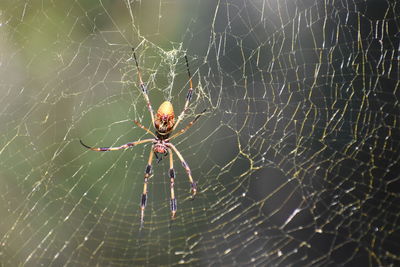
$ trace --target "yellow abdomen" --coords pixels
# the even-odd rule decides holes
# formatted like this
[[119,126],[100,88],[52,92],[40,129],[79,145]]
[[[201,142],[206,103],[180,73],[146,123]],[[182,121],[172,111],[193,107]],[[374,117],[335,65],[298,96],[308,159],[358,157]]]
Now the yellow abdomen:
[[155,126],[158,132],[161,133],[167,133],[172,130],[173,127],[175,123],[174,116],[174,112],[173,108],[172,103],[168,101],[164,101],[160,106],[157,111],[156,117],[155,120]]
[[164,101],[160,106],[157,112],[157,115],[168,115],[174,117],[174,112],[173,108],[172,103],[168,101]]

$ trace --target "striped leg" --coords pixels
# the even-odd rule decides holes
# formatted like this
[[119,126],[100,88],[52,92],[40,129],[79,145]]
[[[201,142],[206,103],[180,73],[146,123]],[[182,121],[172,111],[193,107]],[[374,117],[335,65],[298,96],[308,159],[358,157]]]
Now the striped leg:
[[170,180],[170,187],[171,197],[170,201],[171,217],[173,220],[175,217],[175,216],[177,208],[177,202],[175,197],[174,186],[175,172],[173,166],[173,154],[171,150],[169,148],[168,150],[169,154],[170,166],[169,172]]
[[151,149],[148,161],[148,163],[145,170],[144,181],[143,193],[142,194],[140,207],[141,211],[141,222],[143,225],[144,219],[144,213],[147,201],[147,191],[148,181],[150,177],[151,173],[152,166],[153,152],[154,154],[153,149]]
[[173,144],[169,143],[168,142],[167,146],[173,149],[173,150],[177,155],[181,162],[183,167],[184,167],[188,176],[191,188],[190,191],[192,195],[193,200],[197,192],[197,186],[196,182],[194,182],[192,177],[191,175],[191,171],[189,166],[185,161],[182,155],[181,154]]
[[173,130],[175,129],[183,118],[184,114],[188,108],[190,102],[192,98],[193,92],[193,84],[190,71],[189,69],[189,65],[188,60],[186,54],[185,57],[187,69],[189,79],[189,83],[190,87],[187,94],[184,108],[178,117],[177,121],[173,128]]
[[140,140],[135,142],[131,142],[120,146],[118,147],[98,147],[100,148],[91,147],[85,144],[80,140],[81,145],[91,150],[96,151],[114,151],[124,149],[144,143],[149,142],[154,142],[157,140],[153,139],[143,139],[145,140]]
[[134,123],[139,127],[143,129],[149,133],[150,134],[157,138],[157,136],[147,128],[142,125],[141,123],[136,120],[134,120]]
[[149,99],[148,92],[147,88],[142,79],[141,73],[139,67],[135,52],[134,53],[134,48],[132,48],[134,58],[138,73],[139,85],[141,89],[147,103],[147,106],[150,113],[153,125],[154,125],[154,113],[152,108],[151,103]]
[[180,130],[169,138],[167,139],[170,140],[171,140],[177,137],[178,136],[179,136],[188,130],[200,117],[206,110],[205,108],[200,114],[196,116],[194,120],[193,120],[184,128]]

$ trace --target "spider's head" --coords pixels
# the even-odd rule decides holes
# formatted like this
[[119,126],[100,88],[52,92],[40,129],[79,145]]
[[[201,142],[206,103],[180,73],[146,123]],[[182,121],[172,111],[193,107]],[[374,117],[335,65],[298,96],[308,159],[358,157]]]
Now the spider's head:
[[172,103],[168,101],[164,101],[160,106],[157,112],[155,120],[155,127],[160,134],[165,134],[169,133],[172,129],[175,123],[174,114]]

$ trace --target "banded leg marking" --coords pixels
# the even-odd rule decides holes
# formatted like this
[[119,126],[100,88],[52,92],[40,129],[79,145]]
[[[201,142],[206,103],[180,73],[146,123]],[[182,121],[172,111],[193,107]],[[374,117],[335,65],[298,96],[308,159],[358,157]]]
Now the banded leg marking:
[[147,202],[147,193],[148,181],[150,177],[152,168],[153,150],[154,149],[151,149],[148,161],[148,163],[145,170],[144,181],[143,192],[142,194],[140,207],[141,211],[141,223],[145,222],[144,221],[144,213]]
[[193,181],[192,174],[191,176],[191,171],[189,166],[186,162],[181,154],[173,144],[169,143],[168,142],[168,146],[176,153],[182,164],[182,165],[185,169],[188,176],[191,188],[190,191],[192,195],[193,200],[197,192],[197,183]]
[[134,49],[133,47],[132,49],[134,58],[138,73],[139,85],[141,89],[147,103],[147,106],[151,116],[152,122],[153,126],[154,124],[154,114],[148,94],[148,90],[146,85],[144,84],[139,66]]
[[186,111],[187,110],[193,95],[193,84],[188,61],[187,57],[185,54],[185,58],[187,70],[189,81],[189,87],[188,92],[186,96],[186,101],[184,107],[177,120],[173,128],[173,130],[176,129],[176,128],[183,118],[184,115]]
[[171,218],[174,219],[175,217],[175,216],[177,209],[177,203],[174,190],[175,170],[174,172],[173,161],[173,154],[171,150],[169,148],[168,150],[169,154],[170,166],[169,172],[170,182],[170,188],[171,196],[170,200]]

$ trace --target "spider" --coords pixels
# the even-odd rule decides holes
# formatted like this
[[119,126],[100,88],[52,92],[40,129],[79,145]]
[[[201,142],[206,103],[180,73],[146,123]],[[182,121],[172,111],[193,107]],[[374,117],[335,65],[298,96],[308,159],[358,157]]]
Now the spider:
[[145,143],[153,143],[145,170],[143,191],[140,204],[141,218],[141,222],[143,223],[145,209],[147,201],[147,192],[148,182],[152,172],[152,168],[153,154],[160,161],[163,157],[169,155],[169,161],[170,167],[169,171],[170,185],[170,202],[171,218],[174,219],[177,211],[177,202],[174,190],[175,173],[173,165],[173,152],[177,155],[186,171],[190,184],[190,191],[193,200],[197,192],[197,184],[192,177],[190,168],[179,151],[170,141],[187,131],[199,118],[206,110],[204,110],[198,115],[185,127],[172,135],[171,134],[177,127],[182,120],[192,98],[193,92],[193,85],[188,62],[187,56],[185,55],[186,66],[189,79],[189,88],[186,97],[186,101],[183,109],[176,121],[172,103],[168,101],[163,102],[154,115],[147,88],[142,79],[141,73],[134,49],[132,49],[135,62],[138,74],[139,86],[147,103],[147,107],[151,116],[152,124],[155,129],[155,134],[136,120],[134,122],[137,126],[143,129],[153,136],[153,138],[131,142],[115,147],[101,147],[97,148],[86,145],[80,140],[81,145],[93,151],[110,151],[121,150]]

